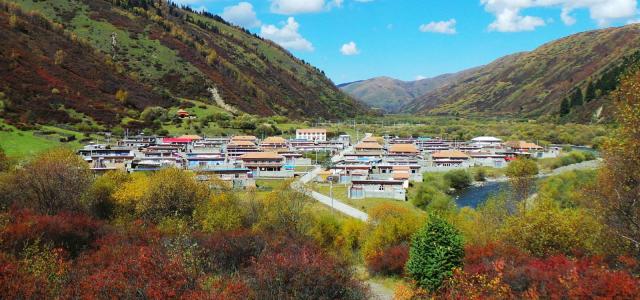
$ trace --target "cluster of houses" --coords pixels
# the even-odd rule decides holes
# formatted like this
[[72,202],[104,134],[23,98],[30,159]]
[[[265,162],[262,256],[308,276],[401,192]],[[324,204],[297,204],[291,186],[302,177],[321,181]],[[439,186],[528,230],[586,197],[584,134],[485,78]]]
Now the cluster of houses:
[[406,200],[406,192],[411,181],[422,182],[422,173],[430,171],[447,171],[451,169],[479,166],[502,168],[518,156],[553,157],[558,156],[559,148],[544,148],[533,143],[522,141],[504,142],[496,137],[479,137],[463,142],[433,138],[422,138],[376,137],[369,134],[353,144],[349,135],[342,135],[329,139],[325,128],[297,129],[295,138],[288,139],[278,136],[259,138],[255,136],[241,135],[229,137],[203,137],[196,135],[185,135],[176,137],[138,136],[128,136],[112,145],[88,145],[78,152],[96,173],[112,170],[123,170],[129,172],[155,171],[169,166],[194,171],[200,181],[221,180],[231,183],[233,187],[240,188],[255,186],[255,179],[283,179],[302,175],[318,164],[308,153],[329,152],[333,157],[329,168],[317,174],[316,181],[346,184],[348,188],[348,196],[353,199],[372,198],[383,198]]
[[326,129],[299,129],[294,140],[281,137],[268,137],[261,139],[254,136],[242,136],[205,138],[197,135],[186,135],[175,137],[137,136],[129,136],[112,145],[88,145],[78,152],[96,173],[112,170],[123,170],[129,172],[154,171],[168,167],[172,167],[190,170],[196,173],[199,180],[206,181],[215,178],[232,183],[234,187],[243,187],[254,186],[256,178],[269,178],[273,179],[290,178],[300,174],[296,171],[297,167],[311,166],[317,164],[310,158],[305,158],[305,152],[322,152],[337,153],[350,145],[349,136],[341,136],[333,140],[328,140]]
[[447,171],[453,169],[480,166],[499,168],[503,168],[512,160],[520,156],[525,156],[541,158],[546,157],[554,157],[558,155],[559,149],[555,148],[546,149],[536,144],[523,141],[504,142],[500,139],[493,137],[478,137],[466,142],[462,142],[432,138],[417,138],[375,137],[368,134],[364,139],[345,152],[341,157],[330,169],[320,173],[317,180],[321,182],[331,182],[348,184],[348,197],[353,199],[372,198],[385,198],[401,200],[407,200],[406,192],[410,181],[422,182],[422,173],[430,171]]

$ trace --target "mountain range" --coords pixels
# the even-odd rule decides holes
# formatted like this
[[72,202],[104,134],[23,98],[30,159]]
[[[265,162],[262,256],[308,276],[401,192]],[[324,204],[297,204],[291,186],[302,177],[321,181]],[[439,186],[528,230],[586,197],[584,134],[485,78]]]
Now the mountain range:
[[532,51],[513,54],[500,58],[489,64],[460,72],[412,82],[404,82],[388,78],[377,78],[341,85],[340,88],[365,104],[392,112],[419,114],[472,115],[502,115],[524,117],[533,117],[545,115],[563,115],[569,112],[560,110],[564,100],[570,104],[570,114],[587,118],[596,110],[607,109],[606,95],[617,86],[617,79],[630,68],[638,64],[640,60],[640,24],[633,24],[628,26],[602,29],[575,34],[546,44]]
[[388,77],[378,77],[367,80],[341,84],[337,86],[350,95],[367,105],[373,108],[381,109],[386,112],[399,112],[404,106],[430,91],[437,89],[457,80],[461,76],[467,73],[465,72],[451,74],[446,74],[431,78],[413,81],[404,81]]
[[296,118],[312,117],[337,118],[349,117],[365,112],[366,108],[341,91],[320,70],[297,58],[281,47],[209,13],[199,13],[163,0],[50,0],[46,1],[26,0],[0,1],[0,90],[0,119],[16,124],[74,123],[81,119],[88,119],[105,125],[117,125],[136,118],[146,108],[152,106],[171,107],[182,106],[193,100],[219,105],[232,111],[243,112],[264,116],[281,115]]

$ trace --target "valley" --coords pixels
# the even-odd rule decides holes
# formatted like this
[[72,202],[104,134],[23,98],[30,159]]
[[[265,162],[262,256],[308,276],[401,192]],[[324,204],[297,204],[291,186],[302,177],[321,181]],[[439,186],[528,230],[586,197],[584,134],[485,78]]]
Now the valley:
[[[623,15],[625,0],[612,3],[598,0],[576,3],[481,1],[468,8],[468,3],[372,1],[320,1],[10,0],[0,0],[0,175],[0,299],[593,299],[639,299],[640,287],[640,34],[635,0],[631,14]],[[409,73],[429,69],[450,69],[464,64],[477,67],[427,78]],[[419,80],[405,81],[386,76],[369,78],[374,74],[391,74]],[[495,51],[498,45],[518,51]],[[450,18],[459,9],[465,17]],[[412,5],[430,12],[410,11]],[[497,58],[485,65],[476,62]]]

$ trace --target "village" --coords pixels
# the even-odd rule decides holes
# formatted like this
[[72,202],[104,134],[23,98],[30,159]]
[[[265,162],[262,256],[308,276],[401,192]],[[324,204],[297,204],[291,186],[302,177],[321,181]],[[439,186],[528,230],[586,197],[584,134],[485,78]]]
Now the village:
[[[484,136],[467,141],[457,141],[426,137],[377,137],[367,133],[361,140],[345,134],[328,139],[327,129],[320,128],[296,129],[295,137],[272,136],[261,139],[255,136],[239,135],[228,137],[204,137],[196,135],[186,135],[174,137],[147,136],[143,135],[128,136],[111,144],[89,144],[78,152],[94,172],[101,173],[112,170],[122,170],[128,172],[150,172],[169,167],[193,171],[199,181],[222,180],[235,189],[244,189],[256,186],[256,180],[283,180],[304,177],[303,183],[338,184],[346,186],[346,197],[350,199],[378,198],[406,201],[410,182],[421,182],[423,172],[438,172],[475,167],[504,168],[509,162],[517,157],[553,158],[559,156],[560,148],[553,146],[545,148],[534,143],[523,141],[503,141],[499,138]],[[320,162],[318,157],[326,158]]]

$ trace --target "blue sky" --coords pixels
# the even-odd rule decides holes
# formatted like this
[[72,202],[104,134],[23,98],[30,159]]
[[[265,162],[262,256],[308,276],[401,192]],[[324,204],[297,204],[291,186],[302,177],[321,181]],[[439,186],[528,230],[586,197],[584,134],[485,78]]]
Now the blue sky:
[[295,55],[322,69],[336,84],[380,76],[389,76],[404,80],[413,80],[461,70],[488,63],[499,57],[521,51],[531,50],[547,42],[578,32],[612,26],[618,26],[638,21],[637,0],[260,0],[179,0],[175,2],[189,5],[195,9],[205,9],[265,37],[273,40],[287,48]]

